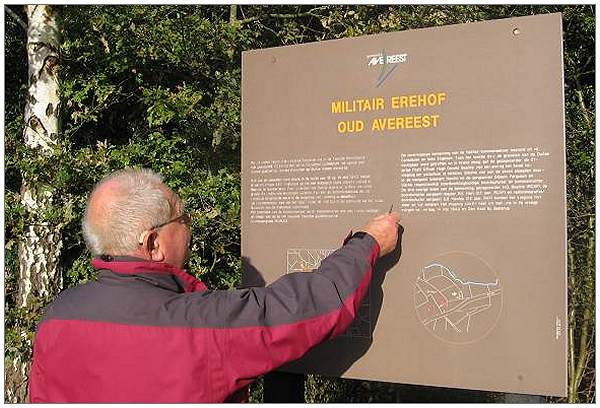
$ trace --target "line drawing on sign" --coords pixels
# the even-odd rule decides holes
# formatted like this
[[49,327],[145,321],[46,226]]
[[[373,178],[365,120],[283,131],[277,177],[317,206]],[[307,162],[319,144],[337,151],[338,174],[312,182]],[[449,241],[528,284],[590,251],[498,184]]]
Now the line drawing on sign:
[[498,278],[491,282],[482,282],[464,279],[454,272],[447,266],[438,262],[433,262],[423,268],[422,274],[418,277],[415,287],[415,307],[423,325],[429,328],[435,333],[453,332],[458,334],[469,335],[475,316],[481,315],[493,306],[497,297],[499,302],[502,291]]
[[301,249],[295,248],[287,250],[287,273],[298,272],[311,272],[319,267],[322,260],[335,251],[334,249]]
[[[318,249],[296,248],[291,248],[287,250],[287,273],[304,272],[312,272],[320,266],[322,260],[334,252],[334,249]],[[354,320],[347,330],[339,336],[354,338],[371,338],[372,334],[371,328],[370,309],[370,285],[368,291],[363,300],[357,312]]]
[[[456,280],[460,282],[464,285],[472,284],[473,285],[484,285],[488,286],[489,284],[477,282],[468,281],[464,281],[454,274],[450,269],[443,265],[438,263],[433,263],[424,268],[437,267],[435,266],[442,268],[448,273]],[[498,285],[498,279],[496,279],[494,284],[490,285]]]

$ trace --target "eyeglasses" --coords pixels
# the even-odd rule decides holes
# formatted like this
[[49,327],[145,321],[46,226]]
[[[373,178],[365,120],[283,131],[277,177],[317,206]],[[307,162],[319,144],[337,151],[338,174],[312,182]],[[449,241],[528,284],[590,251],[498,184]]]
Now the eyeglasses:
[[143,245],[146,234],[153,230],[163,227],[171,223],[176,222],[183,224],[187,226],[191,225],[192,220],[190,215],[184,212],[183,214],[168,221],[158,225],[156,225],[146,230],[141,233],[138,241],[139,245]]
[[150,230],[155,229],[157,229],[174,222],[178,222],[178,223],[186,225],[190,225],[192,221],[190,215],[186,213],[183,213],[183,214],[164,223],[155,226],[151,228],[150,229]]

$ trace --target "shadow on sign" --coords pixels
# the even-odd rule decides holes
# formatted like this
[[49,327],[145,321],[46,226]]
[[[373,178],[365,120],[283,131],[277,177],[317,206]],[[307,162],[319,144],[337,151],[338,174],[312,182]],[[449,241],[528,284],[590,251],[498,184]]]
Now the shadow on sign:
[[369,293],[370,299],[362,299],[369,302],[369,318],[370,322],[368,336],[354,336],[350,334],[343,334],[332,340],[327,341],[309,351],[304,357],[281,367],[279,371],[320,374],[330,376],[341,376],[360,358],[368,351],[372,344],[372,334],[377,324],[383,301],[383,292],[382,285],[387,272],[399,262],[402,252],[402,237],[405,229],[400,225],[397,247],[392,252],[381,258],[376,262]]

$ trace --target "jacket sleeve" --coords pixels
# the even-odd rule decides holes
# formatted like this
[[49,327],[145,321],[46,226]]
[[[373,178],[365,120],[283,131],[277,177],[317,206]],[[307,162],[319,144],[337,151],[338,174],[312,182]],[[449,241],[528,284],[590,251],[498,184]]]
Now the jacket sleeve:
[[190,318],[194,327],[214,328],[212,334],[218,350],[223,353],[221,368],[226,370],[228,375],[242,380],[255,378],[301,356],[314,346],[345,331],[353,320],[370,283],[373,266],[379,254],[379,245],[370,235],[366,234],[359,238],[350,239],[346,244],[322,261],[319,269],[311,273],[293,273],[285,275],[266,287],[227,291],[206,292],[187,296],[186,313]]

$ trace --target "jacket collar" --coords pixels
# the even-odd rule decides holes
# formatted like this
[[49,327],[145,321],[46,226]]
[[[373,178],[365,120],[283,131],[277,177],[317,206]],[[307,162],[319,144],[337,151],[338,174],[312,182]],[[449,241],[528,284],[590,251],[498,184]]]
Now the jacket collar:
[[94,268],[98,270],[106,269],[118,274],[122,274],[140,276],[142,275],[148,279],[166,277],[170,278],[174,277],[183,288],[185,292],[195,292],[208,290],[206,285],[195,277],[172,265],[163,263],[149,261],[139,258],[128,256],[111,256],[103,255],[93,259],[91,263]]

